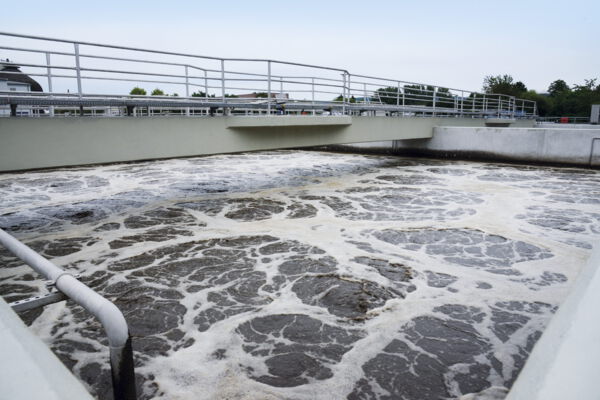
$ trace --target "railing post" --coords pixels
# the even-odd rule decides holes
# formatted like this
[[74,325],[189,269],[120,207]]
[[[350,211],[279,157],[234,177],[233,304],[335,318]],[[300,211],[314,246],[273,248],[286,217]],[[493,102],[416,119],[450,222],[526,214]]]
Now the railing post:
[[498,96],[497,111],[497,117],[500,118],[503,104],[502,96],[500,95]]
[[315,114],[315,108],[314,110],[315,102],[315,80],[313,76],[311,79],[312,103],[313,107],[312,112],[313,117]]
[[461,117],[464,116],[464,91],[461,91],[461,96],[460,111],[460,115]]
[[342,114],[345,115],[346,93],[346,73],[345,71],[342,75],[342,90]]
[[398,108],[400,104],[400,82],[397,82],[397,100],[396,104]]
[[485,93],[483,96],[483,100],[482,107],[483,113],[487,112],[487,99]]
[[[79,49],[79,45],[78,43],[74,43],[74,48],[76,67],[76,73],[77,85],[78,95],[81,100],[82,97],[82,86],[81,77]],[[79,110],[80,108],[80,115],[83,116],[83,106],[80,105]]]
[[271,116],[271,79],[272,81],[271,72],[271,60],[267,61],[268,73],[268,85],[267,96],[267,115]]
[[436,95],[437,87],[433,87],[433,115],[435,118],[436,114]]
[[[45,56],[46,56],[47,74],[48,90],[50,94],[51,95],[53,91],[52,84],[51,73],[51,69],[50,64],[51,66],[51,60],[50,53],[46,51]],[[49,114],[52,118],[54,115],[54,106],[49,106]]]
[[205,100],[208,100],[208,85],[207,72],[208,71],[204,70],[204,74],[205,92]]
[[[189,66],[185,65],[185,84],[186,98],[189,98],[189,80],[188,67]],[[186,116],[189,116],[190,114],[190,108],[186,106],[185,111]]]
[[[225,63],[224,59],[221,59],[221,82],[222,96],[222,100],[225,104],[226,101],[225,92]],[[223,110],[224,112],[225,115],[225,110]]]
[[81,79],[80,62],[79,49],[79,45],[78,43],[74,43],[75,60],[76,64],[76,72],[77,88],[77,92],[80,98],[82,97],[82,88]]
[[[351,104],[351,75],[349,72],[347,75],[347,90],[346,92],[348,104]],[[350,109],[348,112],[351,113]]]
[[405,88],[403,88],[402,93],[402,106],[404,109],[405,105]]

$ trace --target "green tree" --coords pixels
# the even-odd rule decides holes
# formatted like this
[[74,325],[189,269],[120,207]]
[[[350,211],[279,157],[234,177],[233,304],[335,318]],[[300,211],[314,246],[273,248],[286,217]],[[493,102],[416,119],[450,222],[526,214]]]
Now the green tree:
[[[340,102],[344,101],[343,100],[343,96],[341,95],[339,95],[339,96],[333,99],[333,101]],[[356,98],[353,96],[351,96],[349,100],[349,103],[356,103]]]
[[[549,96],[542,94],[537,93],[535,90],[529,90],[521,95],[520,98],[527,100],[531,100],[536,102],[537,106],[537,111],[539,116],[547,116],[550,112],[553,105],[552,100]],[[517,112],[521,111],[521,104],[517,99],[516,108]],[[528,109],[527,112],[531,112],[533,110]]]
[[[398,94],[398,87],[385,87],[377,89],[374,95],[372,100],[376,102],[380,102],[384,104],[393,104],[393,105],[397,104]],[[400,96],[401,99],[401,93]]]
[[436,107],[454,107],[454,97],[449,89],[440,87],[436,88],[429,85],[404,85],[399,92],[399,87],[390,87],[380,88],[376,90],[374,97],[375,102],[379,101],[384,104],[397,105],[395,104],[416,105],[432,107],[433,105],[434,92],[435,96]]
[[523,82],[520,81],[514,82],[513,76],[505,74],[506,75],[497,75],[495,76],[489,75],[484,78],[483,91],[490,94],[501,94],[515,96],[520,96],[527,91],[527,88]]
[[156,88],[151,92],[151,96],[164,96],[164,92],[160,89],[159,88]]
[[145,89],[135,86],[130,92],[131,95],[146,95],[147,93],[145,90]]
[[200,90],[197,91],[192,93],[191,97],[213,97],[214,99],[215,95],[214,94],[210,95],[207,96],[205,92]]
[[551,83],[549,87],[548,88],[548,94],[552,97],[557,97],[564,94],[566,92],[570,91],[571,89],[565,81],[561,79],[558,79]]
[[600,85],[596,84],[597,79],[586,79],[583,84],[574,84],[571,89],[563,80],[557,80],[552,83],[548,90],[549,94],[548,99],[550,103],[550,108],[547,115],[554,116],[566,116],[589,117],[592,104],[600,103]]

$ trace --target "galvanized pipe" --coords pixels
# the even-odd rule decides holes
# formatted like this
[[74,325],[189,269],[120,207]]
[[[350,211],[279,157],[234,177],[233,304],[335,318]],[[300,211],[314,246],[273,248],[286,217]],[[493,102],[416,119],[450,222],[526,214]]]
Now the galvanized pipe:
[[267,62],[268,70],[268,80],[267,105],[267,114],[270,115],[271,113],[271,79],[272,81],[271,72],[271,62],[269,61]]
[[71,274],[58,267],[4,231],[0,228],[0,243],[16,256],[45,278],[53,282],[56,288],[96,317],[102,325],[108,336],[114,400],[136,400],[136,390],[132,348],[127,323],[122,313],[113,303],[106,299],[78,280]]
[[[46,56],[47,72],[48,91],[51,95],[53,91],[52,82],[52,74],[50,64],[51,66],[51,56],[49,52],[46,52],[45,55]],[[54,116],[54,108],[52,105],[49,109],[49,113],[51,117]]]

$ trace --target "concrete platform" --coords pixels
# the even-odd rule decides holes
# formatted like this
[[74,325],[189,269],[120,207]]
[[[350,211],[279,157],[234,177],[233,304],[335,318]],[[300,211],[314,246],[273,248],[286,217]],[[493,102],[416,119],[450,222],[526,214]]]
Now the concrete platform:
[[0,353],[6,362],[0,363],[0,398],[13,400],[28,399],[61,400],[92,400],[92,397],[81,384],[43,342],[28,329],[20,318],[15,314],[4,300],[0,298]]

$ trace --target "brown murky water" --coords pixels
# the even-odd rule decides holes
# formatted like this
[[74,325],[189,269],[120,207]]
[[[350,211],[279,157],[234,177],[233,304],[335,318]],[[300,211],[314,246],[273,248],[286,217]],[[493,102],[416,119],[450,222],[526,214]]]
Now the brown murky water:
[[[314,152],[280,151],[0,175],[0,226],[63,267],[81,274],[83,281],[116,303],[125,314],[131,328],[142,398],[191,399],[448,399],[494,387],[510,387],[543,329],[565,295],[600,234],[600,174],[596,171]],[[97,322],[75,305],[64,302],[21,315],[33,329],[96,395],[110,396],[106,341]],[[1,250],[0,294],[9,302],[43,292],[43,284],[28,267]]]

